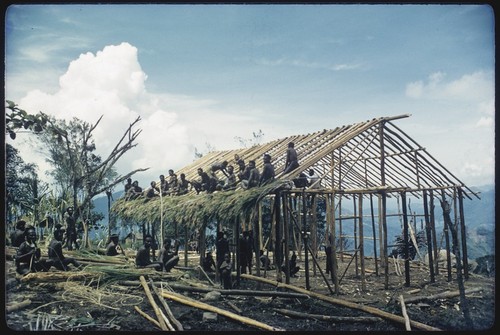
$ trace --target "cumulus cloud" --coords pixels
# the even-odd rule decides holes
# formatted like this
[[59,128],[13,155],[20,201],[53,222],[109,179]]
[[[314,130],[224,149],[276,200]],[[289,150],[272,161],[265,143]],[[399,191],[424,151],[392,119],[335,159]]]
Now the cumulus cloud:
[[[146,91],[147,76],[142,69],[137,57],[137,48],[127,43],[107,46],[95,54],[88,52],[71,62],[66,72],[59,78],[59,89],[54,93],[48,93],[41,90],[33,90],[19,101],[19,106],[29,112],[35,113],[41,111],[59,118],[69,120],[75,117],[93,124],[103,115],[102,119],[94,134],[98,152],[103,157],[107,157],[131,122],[139,115],[142,121],[137,125],[142,131],[138,139],[138,146],[129,151],[116,166],[119,173],[124,174],[134,169],[147,167],[151,169],[137,177],[144,183],[157,179],[158,175],[166,172],[169,168],[177,169],[192,161],[196,140],[203,141],[205,137],[210,136],[213,122],[217,120],[212,113],[216,102],[209,100],[201,100],[186,96],[166,94],[152,94]],[[208,112],[195,119],[190,117],[203,110]],[[43,165],[40,160],[36,164]]]

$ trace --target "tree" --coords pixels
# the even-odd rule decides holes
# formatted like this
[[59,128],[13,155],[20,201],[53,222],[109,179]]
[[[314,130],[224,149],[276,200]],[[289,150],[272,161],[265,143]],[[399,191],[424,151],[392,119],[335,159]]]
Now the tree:
[[37,174],[37,165],[32,163],[28,164],[19,156],[19,151],[10,144],[6,144],[6,175],[5,173],[6,181],[5,185],[6,195],[6,207],[7,221],[12,222],[24,215],[33,215],[36,221],[38,218],[38,204],[48,186],[40,181]]
[[238,141],[242,147],[246,147],[245,148],[254,146],[260,144],[264,136],[264,134],[260,128],[257,132],[253,132],[252,135],[254,136],[248,139],[245,139],[239,136],[235,136],[234,139]]
[[58,183],[62,194],[68,196],[74,208],[74,221],[81,217],[88,220],[91,216],[91,202],[94,197],[104,192],[112,190],[114,186],[122,182],[137,172],[145,171],[149,168],[140,168],[121,176],[116,173],[114,166],[119,159],[128,151],[138,144],[134,142],[142,131],[133,129],[140,120],[139,116],[130,124],[107,158],[103,159],[95,153],[96,147],[92,134],[102,119],[102,115],[94,125],[75,118],[68,123],[64,120],[59,120],[40,112],[36,115],[32,115],[20,109],[15,103],[7,101],[6,126],[6,132],[11,134],[23,128],[36,134],[41,144],[47,151],[48,162],[55,168],[51,174]]

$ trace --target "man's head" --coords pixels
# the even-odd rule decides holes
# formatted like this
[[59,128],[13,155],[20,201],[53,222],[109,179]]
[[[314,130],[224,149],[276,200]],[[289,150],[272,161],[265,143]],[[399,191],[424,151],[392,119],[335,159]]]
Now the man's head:
[[56,229],[54,232],[54,238],[59,241],[62,241],[65,231],[65,229],[59,228],[61,229]]
[[198,168],[197,171],[198,175],[202,175],[203,171],[203,169],[202,168]]
[[264,163],[270,163],[271,161],[271,156],[268,154],[264,154],[263,159]]
[[25,232],[26,240],[31,243],[36,241],[37,237],[36,233],[36,229],[32,226],[27,226]]
[[17,221],[16,225],[16,229],[21,230],[25,230],[26,226],[26,221],[22,220],[18,220],[20,221]]
[[146,234],[145,237],[144,241],[144,245],[146,248],[150,248],[153,242],[153,239],[151,235],[150,234]]
[[250,160],[249,163],[249,167],[251,168],[255,168],[255,161],[254,160]]
[[289,142],[288,145],[289,148],[294,148],[294,142]]

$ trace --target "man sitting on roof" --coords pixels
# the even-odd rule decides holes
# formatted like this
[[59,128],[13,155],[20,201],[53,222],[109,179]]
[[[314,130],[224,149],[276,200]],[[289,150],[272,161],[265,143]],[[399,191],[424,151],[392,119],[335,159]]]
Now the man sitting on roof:
[[247,189],[258,186],[259,185],[260,177],[260,173],[258,169],[256,168],[254,160],[250,160],[248,165],[249,171],[249,176],[247,180],[243,179],[241,182],[241,186],[245,189]]
[[263,157],[264,164],[262,173],[260,177],[259,186],[265,185],[274,181],[275,176],[275,172],[274,167],[271,163],[271,157],[269,154],[265,154]]

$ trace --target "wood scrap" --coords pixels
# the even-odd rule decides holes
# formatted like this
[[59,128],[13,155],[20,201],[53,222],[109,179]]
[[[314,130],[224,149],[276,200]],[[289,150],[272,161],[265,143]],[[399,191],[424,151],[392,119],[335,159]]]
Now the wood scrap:
[[312,319],[324,321],[343,322],[359,322],[363,323],[378,322],[382,321],[382,319],[378,317],[345,317],[339,316],[323,315],[304,313],[291,310],[283,309],[273,309],[277,312],[284,315],[292,317]]
[[399,299],[401,306],[403,316],[405,320],[405,328],[407,331],[411,331],[410,320],[407,313],[405,304],[404,300],[403,295],[399,295]]
[[156,320],[140,309],[138,306],[134,306],[135,309],[138,313],[149,321],[153,323],[156,326],[161,329],[160,323]]
[[27,299],[20,302],[13,303],[6,306],[6,312],[8,313],[25,308],[31,304],[31,300],[29,299]]
[[[333,298],[325,295],[310,291],[304,289],[293,285],[281,283],[267,279],[246,274],[241,274],[241,277],[244,278],[263,282],[279,287],[287,288],[293,290],[297,292],[308,294],[312,297],[338,305],[354,309],[356,309],[393,321],[404,324],[405,321],[403,317],[398,316],[381,310],[373,307],[354,303],[336,298]],[[426,325],[416,321],[411,321],[411,325],[416,328],[423,330],[430,331],[439,331],[440,329]]]
[[194,300],[182,295],[172,292],[162,291],[162,296],[180,303],[205,310],[217,313],[217,314],[225,316],[232,319],[251,326],[269,331],[281,331],[282,329],[270,326],[266,324],[250,318],[242,316],[236,314],[213,306],[199,301]]
[[[460,295],[460,293],[457,289],[456,291],[447,291],[433,295],[411,297],[406,299],[406,303],[413,303],[423,301],[432,301],[438,299],[445,299],[452,298],[456,297]],[[480,287],[475,287],[477,288],[466,289],[464,294],[468,294],[481,291],[484,289]]]

